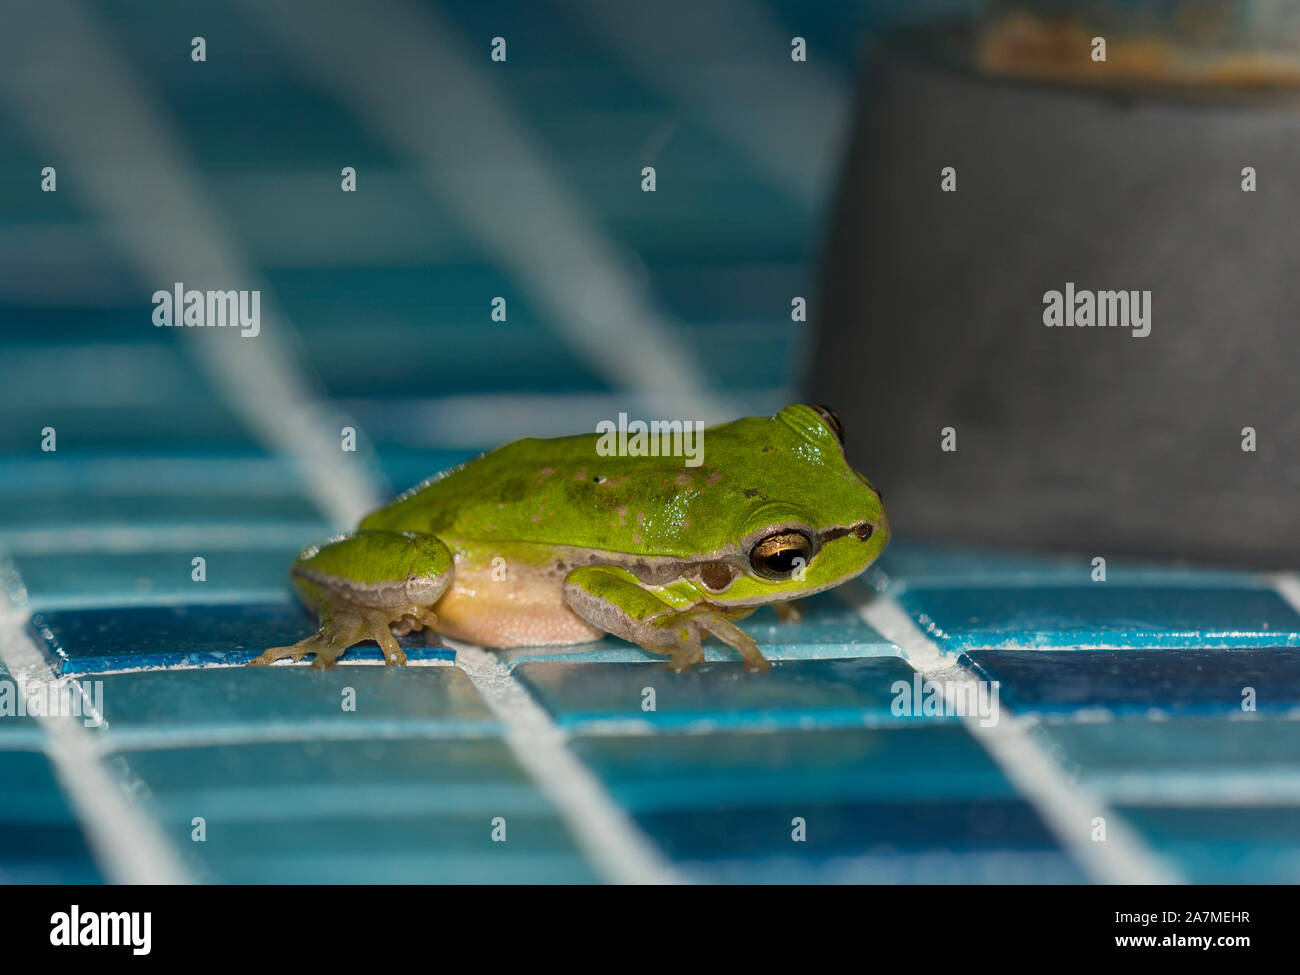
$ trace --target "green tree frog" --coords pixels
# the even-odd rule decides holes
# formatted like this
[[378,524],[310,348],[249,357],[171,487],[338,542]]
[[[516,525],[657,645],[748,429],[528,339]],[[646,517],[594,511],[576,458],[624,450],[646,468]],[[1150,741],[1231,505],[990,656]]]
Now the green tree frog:
[[253,664],[313,655],[316,666],[329,666],[354,643],[375,640],[391,665],[406,662],[394,635],[427,628],[456,640],[493,648],[585,643],[610,633],[670,659],[669,669],[681,671],[703,661],[702,639],[711,634],[737,650],[750,671],[770,666],[751,637],[734,622],[771,603],[784,618],[795,615],[789,601],[834,587],[862,573],[882,553],[890,534],[879,492],[845,460],[841,422],[830,408],[800,404],[786,407],[772,417],[745,418],[703,430],[703,454],[694,467],[673,456],[601,456],[595,434],[515,441],[423,483],[362,520],[356,532],[301,552],[291,569],[291,580],[304,602],[319,615],[319,631],[291,646],[268,648]]

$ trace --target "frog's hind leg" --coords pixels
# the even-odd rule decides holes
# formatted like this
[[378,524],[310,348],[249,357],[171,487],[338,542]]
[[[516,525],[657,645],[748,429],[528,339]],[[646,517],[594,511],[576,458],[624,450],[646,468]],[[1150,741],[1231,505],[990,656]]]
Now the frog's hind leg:
[[320,628],[316,633],[292,645],[269,648],[250,663],[262,666],[286,658],[297,661],[312,654],[314,667],[330,667],[350,646],[372,639],[380,645],[387,664],[404,664],[407,658],[392,634],[434,625],[432,608],[452,579],[452,557],[444,544],[434,536],[420,533],[362,532],[301,553],[291,572],[292,581],[304,602],[319,614]]
[[[334,611],[328,610],[321,612],[321,627],[316,633],[291,645],[269,648],[251,662],[254,665],[263,665],[287,658],[296,662],[308,655],[314,655],[313,665],[321,668],[332,666],[347,648],[366,639],[378,639],[381,635],[373,625],[369,625],[360,612],[345,610]],[[405,655],[395,643],[397,657],[391,655],[391,651],[385,647],[385,659],[393,663],[405,663]],[[392,640],[392,634],[388,632],[387,640]]]

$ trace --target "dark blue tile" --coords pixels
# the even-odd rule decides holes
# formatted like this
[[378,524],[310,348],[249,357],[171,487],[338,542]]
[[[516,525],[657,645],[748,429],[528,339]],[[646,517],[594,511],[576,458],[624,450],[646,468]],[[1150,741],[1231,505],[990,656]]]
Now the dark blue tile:
[[709,730],[804,728],[890,724],[917,719],[893,714],[896,681],[911,686],[914,670],[897,656],[833,660],[780,660],[765,674],[747,673],[739,663],[706,663],[678,675],[657,664],[533,662],[516,665],[514,673],[548,709],[562,727],[578,730],[604,725],[626,729],[630,724],[648,727]]
[[[1120,713],[1130,712],[1215,713],[1242,716],[1251,714],[1242,705],[1252,700],[1255,713],[1284,713],[1300,707],[1300,649],[1273,648],[1258,650],[1083,650],[1067,651],[1017,650],[972,650],[963,655],[985,679],[999,681],[1002,703],[1017,712],[1068,712],[1097,709]],[[1246,696],[1246,688],[1253,688],[1253,698]]]
[[99,883],[101,879],[76,818],[63,797],[48,761],[40,751],[0,751],[0,862],[0,883],[49,883],[72,884]]
[[951,589],[907,589],[899,600],[933,640],[948,650],[1071,648],[1249,647],[1300,646],[1300,616],[1273,590],[1211,587],[1114,586],[1102,583],[1074,587],[1054,586],[1019,588]]
[[[595,879],[561,822],[501,741],[493,739],[420,740],[298,742],[130,751],[116,757],[109,765],[122,778],[138,782],[136,794],[200,880],[258,883],[581,882]],[[505,842],[493,841],[494,819],[505,820]],[[195,817],[202,819],[205,841],[194,841]]]
[[[55,611],[34,614],[29,627],[39,646],[43,646],[57,670],[64,674],[100,673],[118,669],[246,663],[267,647],[290,644],[315,631],[314,619],[297,604],[287,601],[269,604],[213,605]],[[453,651],[424,645],[423,634],[417,633],[399,639],[411,660],[453,660]],[[376,644],[364,644],[349,650],[345,659],[379,661],[383,658]]]
[[[1027,869],[1027,880],[1080,879],[1032,809],[1022,801],[994,763],[958,724],[915,725],[902,728],[792,732],[581,736],[574,747],[647,833],[698,879],[796,880],[812,878],[865,881],[920,877],[930,868],[951,880],[972,878],[1007,856]],[[796,820],[804,821],[805,840],[795,841]]]

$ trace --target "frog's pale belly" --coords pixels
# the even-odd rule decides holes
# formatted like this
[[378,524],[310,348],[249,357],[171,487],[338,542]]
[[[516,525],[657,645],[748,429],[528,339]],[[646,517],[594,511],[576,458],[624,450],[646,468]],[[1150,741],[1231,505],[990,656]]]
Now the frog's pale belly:
[[585,643],[599,639],[604,632],[584,621],[569,608],[563,597],[564,571],[555,566],[534,566],[503,562],[497,569],[457,559],[453,582],[434,607],[437,631],[453,639],[493,648]]

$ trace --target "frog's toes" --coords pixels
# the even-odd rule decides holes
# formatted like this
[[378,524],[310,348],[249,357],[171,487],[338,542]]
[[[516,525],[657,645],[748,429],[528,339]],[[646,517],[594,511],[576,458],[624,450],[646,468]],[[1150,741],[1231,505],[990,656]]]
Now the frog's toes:
[[251,662],[252,665],[267,665],[286,657],[296,662],[308,655],[314,655],[313,666],[320,667],[332,666],[341,654],[354,643],[367,637],[362,635],[365,625],[361,615],[355,612],[343,612],[327,616],[316,633],[292,645],[269,648]]
[[698,631],[692,623],[682,622],[673,625],[677,630],[678,643],[667,665],[667,669],[673,672],[680,673],[704,661],[704,655]]
[[353,642],[370,639],[378,643],[384,655],[385,663],[391,665],[404,665],[407,661],[406,655],[393,636],[392,621],[385,611],[369,610],[360,612],[362,626],[360,635]]
[[432,633],[437,621],[437,616],[429,609],[418,609],[407,613],[392,622],[391,629],[392,633],[399,636],[427,629]]
[[727,644],[741,654],[746,670],[753,672],[764,672],[770,670],[771,664],[763,655],[752,637],[745,631],[718,613],[706,612],[697,615],[695,619],[699,626]]

